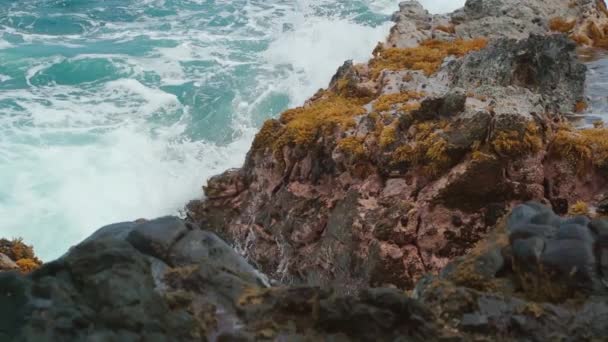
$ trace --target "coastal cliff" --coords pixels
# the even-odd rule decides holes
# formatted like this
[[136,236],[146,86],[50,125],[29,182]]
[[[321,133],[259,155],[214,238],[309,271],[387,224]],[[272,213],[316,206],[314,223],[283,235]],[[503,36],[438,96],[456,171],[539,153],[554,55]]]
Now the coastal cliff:
[[[403,2],[394,17],[396,24],[386,42],[377,46],[369,63],[357,65],[347,62],[339,69],[328,88],[320,91],[302,107],[287,111],[279,119],[267,121],[254,142],[243,168],[212,178],[205,188],[205,199],[189,204],[190,220],[214,231],[239,248],[261,271],[285,284],[348,284],[353,287],[388,286],[410,289],[423,274],[440,270],[451,260],[468,252],[517,203],[533,199],[550,205],[563,215],[577,202],[597,203],[608,188],[602,172],[608,151],[603,128],[575,131],[566,120],[585,106],[584,89],[586,67],[578,61],[575,43],[565,36],[594,26],[605,27],[606,17],[599,2],[527,1],[468,1],[464,9],[447,16],[432,16],[416,2]],[[560,18],[572,24],[566,35],[553,32],[551,23]]]
[[[608,221],[601,217],[608,213],[608,131],[600,123],[590,129],[577,129],[570,121],[585,111],[585,66],[579,59],[577,49],[608,47],[608,13],[604,1],[468,0],[464,8],[448,15],[431,15],[414,0],[401,3],[388,39],[374,48],[372,60],[363,64],[343,63],[326,89],[319,90],[307,103],[263,124],[241,169],[230,170],[207,181],[203,197],[188,204],[186,220],[170,217],[105,226],[57,260],[41,266],[29,247],[18,241],[0,241],[0,245],[0,341],[251,341],[255,340],[300,341],[387,341],[602,340],[608,333]],[[14,246],[27,253],[15,255]]]

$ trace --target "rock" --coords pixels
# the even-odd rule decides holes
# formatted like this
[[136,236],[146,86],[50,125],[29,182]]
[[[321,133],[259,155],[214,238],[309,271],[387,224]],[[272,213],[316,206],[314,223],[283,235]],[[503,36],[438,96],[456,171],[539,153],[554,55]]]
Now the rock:
[[[560,298],[577,291],[589,292],[598,291],[602,288],[597,281],[602,276],[596,272],[598,262],[595,256],[602,253],[601,243],[596,243],[597,227],[602,224],[597,221],[591,226],[588,218],[577,216],[562,220],[555,220],[553,212],[548,212],[545,206],[535,206],[543,212],[533,216],[534,204],[530,203],[514,209],[513,213],[508,222],[508,230],[515,262],[528,277],[534,278],[534,287],[540,286],[540,291],[555,291],[546,295]],[[526,219],[531,222],[540,216],[554,223],[561,222],[553,226],[524,223]],[[557,289],[549,283],[559,284]]]
[[543,252],[545,248],[545,240],[539,237],[533,237],[535,236],[527,238],[514,240],[511,245],[513,255],[516,259],[521,261],[523,266],[525,267],[529,265],[533,267],[537,265]]
[[438,97],[429,97],[422,101],[419,109],[412,111],[411,115],[412,115],[414,119],[422,121],[428,120],[439,119],[443,117],[450,117],[455,116],[460,113],[465,109],[466,96],[461,90],[457,90]]
[[[585,79],[586,67],[572,57],[576,47],[574,43],[561,36],[544,36],[534,35],[526,39],[518,41],[505,39],[496,40],[490,48],[469,54],[463,60],[452,63],[451,70],[451,77],[458,86],[469,91],[479,91],[491,96],[491,92],[502,91],[501,88],[491,89],[497,85],[504,86],[513,86],[534,91],[542,96],[545,108],[551,110],[558,110],[567,113],[572,111],[577,101],[581,100]],[[528,100],[529,96],[522,96],[520,102]],[[518,104],[515,109],[521,112],[522,104]],[[550,108],[557,104],[560,108]],[[506,106],[495,106],[501,108]]]
[[139,225],[135,222],[123,222],[109,225],[101,228],[96,231],[83,242],[94,241],[92,240],[111,239],[126,240],[134,228]]
[[12,272],[0,272],[0,339],[8,341],[102,341],[109,340],[132,341],[190,341],[234,339],[249,341],[277,338],[315,340],[338,337],[348,340],[393,340],[399,337],[418,342],[443,334],[428,310],[396,289],[369,289],[358,294],[349,294],[336,290],[309,287],[265,288],[258,273],[222,241],[209,232],[194,229],[172,246],[169,256],[177,266],[172,268],[157,258],[158,249],[147,248],[143,251],[132,244],[140,246],[141,240],[124,237],[129,228],[154,233],[142,236],[175,238],[167,232],[185,225],[176,218],[163,218],[150,221],[153,225],[146,228],[125,223],[104,227],[57,260],[46,264],[36,272],[26,276]]
[[166,259],[172,245],[174,244],[188,232],[188,228],[183,221],[175,217],[165,217],[137,225],[133,229],[128,235],[127,239],[131,244],[144,253],[154,256],[160,259]]
[[[538,203],[528,202],[513,209],[509,217],[503,219],[484,241],[469,253],[448,265],[439,276],[427,276],[416,285],[415,296],[434,311],[435,317],[442,317],[448,326],[471,333],[480,338],[492,339],[498,336],[509,341],[555,339],[592,340],[604,335],[605,327],[594,322],[604,321],[608,307],[606,300],[608,293],[603,286],[599,286],[597,277],[602,273],[597,264],[589,237],[580,231],[584,227],[568,223],[559,229],[575,229],[575,235],[537,235],[527,238],[511,238],[507,247],[511,252],[507,251],[503,243],[514,231],[507,229],[507,224],[519,227],[529,225],[532,218],[539,214],[546,214],[549,209]],[[505,263],[499,272],[489,273],[470,265],[482,265],[487,262],[487,256],[500,250],[508,255],[504,258],[514,258],[514,264]],[[581,218],[574,217],[562,220],[566,222],[582,222]],[[593,225],[600,226],[600,221],[596,220]],[[574,298],[577,304],[572,306]]]
[[250,265],[245,261],[228,245],[214,234],[210,232],[199,230],[195,230],[189,232],[173,245],[169,254],[169,259],[171,264],[177,266],[186,266],[195,264],[216,265],[216,269],[222,269],[236,275],[250,283],[257,283],[263,286],[269,282]]
[[13,270],[15,265],[17,265],[17,269],[24,273],[29,273],[37,269],[42,263],[36,256],[32,247],[27,245],[20,239],[6,240],[8,239],[0,239],[0,271],[7,270]]
[[475,314],[464,314],[460,325],[464,330],[485,333],[489,330],[488,327],[488,320],[487,316],[483,315]]
[[[599,18],[599,22],[604,22],[605,15],[595,0],[585,0],[573,2],[567,2],[556,0],[544,1],[494,0],[467,0],[463,11],[458,11],[452,15],[452,20],[457,24],[455,28],[456,35],[461,38],[482,36],[495,38],[504,37],[518,39],[524,39],[530,34],[546,34],[551,32],[551,20],[558,18],[564,21],[574,20],[571,31],[577,32],[586,29],[592,17]],[[583,20],[575,20],[583,17]]]
[[4,271],[15,270],[19,269],[19,266],[12,260],[7,256],[4,254],[0,253],[0,271]]
[[553,238],[557,233],[558,229],[554,226],[537,224],[523,224],[525,225],[511,226],[509,228],[510,233],[509,237],[511,241],[518,239],[524,239],[536,236],[543,238]]
[[569,223],[565,224],[563,223],[559,228],[556,239],[561,240],[578,240],[583,241],[590,244],[594,243],[595,239],[587,225],[573,224]]
[[[481,240],[502,214],[517,204],[534,199],[549,203],[558,197],[572,200],[578,193],[555,187],[549,192],[545,179],[568,178],[555,175],[553,159],[548,157],[555,119],[564,108],[570,110],[583,95],[585,68],[576,58],[574,45],[564,37],[540,35],[520,40],[498,39],[483,48],[485,42],[479,41],[480,50],[446,58],[435,73],[404,69],[380,69],[375,79],[373,61],[367,65],[344,64],[335,75],[328,89],[320,92],[303,107],[286,114],[317,115],[324,110],[316,106],[339,99],[361,105],[361,110],[344,125],[332,123],[313,129],[312,139],[304,144],[288,143],[278,150],[263,141],[294,138],[273,136],[297,129],[305,120],[292,127],[286,118],[268,122],[257,137],[243,167],[212,178],[206,188],[206,199],[189,206],[189,221],[209,229],[239,249],[248,260],[270,277],[290,284],[327,285],[345,283],[358,287],[388,285],[411,289],[426,271],[438,271],[455,258],[464,254]],[[399,30],[417,29],[422,36],[433,33],[441,18],[424,14],[417,3],[405,2],[396,18],[399,22],[391,36],[405,44],[413,37]],[[529,223],[557,227],[561,222],[552,211],[530,207]],[[354,89],[373,84],[378,93],[363,96]],[[374,53],[378,60],[387,50],[387,46],[380,46]],[[602,191],[602,187],[585,192],[585,196]],[[520,234],[530,237],[532,233],[521,229]],[[546,234],[557,234],[549,229]]]
[[591,243],[586,241],[568,239],[564,240],[548,241],[546,247],[542,254],[540,261],[546,271],[550,274],[554,273],[553,281],[558,281],[566,284],[578,290],[587,291],[593,291],[595,284],[596,273],[595,275],[596,262]]

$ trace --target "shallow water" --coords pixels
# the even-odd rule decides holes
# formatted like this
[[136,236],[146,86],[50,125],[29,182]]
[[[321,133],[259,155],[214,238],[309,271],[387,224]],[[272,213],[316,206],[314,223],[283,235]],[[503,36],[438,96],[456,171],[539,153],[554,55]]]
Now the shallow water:
[[580,124],[584,127],[588,127],[593,126],[593,123],[600,120],[604,122],[608,122],[608,53],[595,51],[586,63],[588,69],[585,90],[585,94],[588,99],[588,108],[585,112],[584,118]]
[[[200,188],[207,178],[228,168],[240,166],[257,129],[264,120],[277,115],[289,106],[299,105],[319,88],[325,86],[338,66],[346,59],[367,60],[376,42],[383,40],[391,26],[390,15],[397,8],[398,0],[30,0],[0,0],[0,237],[22,237],[34,246],[44,260],[52,259],[102,225],[112,222],[178,213],[187,201],[201,195]],[[429,1],[433,11],[450,11],[461,1]]]

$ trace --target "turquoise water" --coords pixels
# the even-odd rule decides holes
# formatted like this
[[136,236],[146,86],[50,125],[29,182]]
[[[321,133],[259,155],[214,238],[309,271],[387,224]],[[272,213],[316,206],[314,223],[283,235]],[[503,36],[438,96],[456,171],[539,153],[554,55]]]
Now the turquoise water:
[[[54,258],[98,227],[111,222],[178,213],[187,201],[200,195],[200,188],[208,177],[231,167],[240,166],[256,130],[265,119],[275,116],[287,107],[300,104],[319,88],[325,86],[336,68],[346,59],[366,60],[375,44],[388,34],[390,14],[397,9],[398,0],[318,0],[314,1],[258,0],[19,0],[0,0],[0,237],[20,237],[33,245],[45,261]],[[442,2],[427,1],[437,6]]]

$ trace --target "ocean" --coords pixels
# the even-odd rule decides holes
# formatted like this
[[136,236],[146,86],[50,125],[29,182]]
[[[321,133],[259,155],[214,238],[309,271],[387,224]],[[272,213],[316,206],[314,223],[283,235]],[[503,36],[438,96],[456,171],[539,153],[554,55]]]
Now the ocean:
[[[201,187],[207,178],[226,169],[240,166],[257,130],[266,119],[274,117],[287,108],[301,104],[318,89],[325,86],[343,60],[366,61],[375,44],[385,38],[391,25],[390,16],[399,6],[396,0],[290,0],[0,0],[0,238],[20,237],[33,246],[44,261],[55,258],[99,227],[114,222],[178,214],[187,201],[202,196]],[[447,12],[461,6],[464,1],[430,1],[426,4],[435,12]]]

